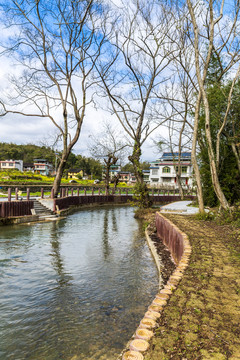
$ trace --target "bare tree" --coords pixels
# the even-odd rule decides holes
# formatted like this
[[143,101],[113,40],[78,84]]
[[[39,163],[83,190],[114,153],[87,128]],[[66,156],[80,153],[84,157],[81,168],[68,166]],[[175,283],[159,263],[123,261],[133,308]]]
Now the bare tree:
[[13,37],[9,37],[3,45],[6,49],[3,53],[20,66],[21,74],[20,76],[10,78],[11,85],[9,95],[1,100],[2,109],[1,116],[9,114],[18,115],[25,117],[32,117],[36,120],[46,118],[52,122],[58,131],[58,138],[62,144],[62,152],[53,187],[55,197],[57,197],[64,168],[71,150],[79,138],[80,133],[87,106],[92,100],[93,87],[96,81],[93,77],[94,62],[100,54],[100,49],[104,42],[104,35],[98,31],[100,16],[103,16],[103,9],[101,3],[97,0],[51,0],[47,1],[39,0],[10,0],[0,7],[4,14],[4,23],[16,33]]
[[[195,65],[199,88],[199,90],[195,114],[195,123],[196,125],[199,117],[200,103],[202,98],[205,118],[205,131],[207,142],[210,167],[213,186],[218,199],[222,207],[227,210],[229,206],[228,202],[221,188],[218,176],[218,166],[217,166],[221,132],[226,123],[227,115],[224,118],[222,125],[219,130],[218,135],[217,148],[215,152],[214,151],[211,132],[210,109],[205,84],[206,77],[213,51],[215,51],[218,57],[221,52],[230,53],[230,49],[234,43],[237,35],[236,28],[237,21],[239,14],[239,1],[234,10],[232,21],[228,21],[231,25],[226,28],[226,24],[220,25],[224,15],[224,0],[218,3],[210,0],[201,7],[198,3],[194,3],[190,0],[187,0],[187,4],[191,21],[191,26],[193,33],[193,39],[195,54]],[[236,60],[236,55],[232,56],[229,65],[221,72],[223,73],[231,69]],[[205,51],[205,55],[201,53],[200,46],[202,38],[206,46],[207,43],[207,51]],[[228,108],[225,113],[228,114]]]
[[111,168],[119,162],[121,163],[126,155],[126,148],[129,146],[123,140],[118,130],[114,129],[109,123],[105,122],[103,125],[103,130],[99,133],[95,135],[90,135],[91,141],[89,148],[92,156],[98,159],[103,162],[103,166],[105,186],[105,191],[106,195],[109,195],[109,185],[111,180],[114,180],[115,185],[114,190],[115,190],[117,184],[118,178],[117,174],[112,178],[110,174]]
[[169,31],[173,31],[174,24],[169,12],[158,1],[152,0],[148,2],[142,0],[138,1],[129,1],[127,8],[123,5],[119,12],[118,26],[116,27],[115,50],[111,60],[98,64],[98,70],[101,75],[104,93],[108,96],[110,109],[116,116],[130,140],[132,145],[132,154],[128,157],[134,167],[134,170],[139,190],[141,194],[141,206],[148,207],[150,203],[146,184],[144,183],[142,171],[140,167],[140,159],[142,146],[146,140],[166,119],[164,112],[160,110],[162,104],[153,95],[153,91],[157,92],[161,85],[168,77],[167,69],[170,61],[169,55],[172,50],[166,35]]

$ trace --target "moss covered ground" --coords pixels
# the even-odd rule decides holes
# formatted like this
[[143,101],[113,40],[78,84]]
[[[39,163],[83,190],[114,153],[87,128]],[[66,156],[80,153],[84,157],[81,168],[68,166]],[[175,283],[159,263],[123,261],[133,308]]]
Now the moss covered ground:
[[171,359],[180,360],[202,359],[223,360],[228,359],[235,360],[240,359],[240,230],[227,225],[218,225],[212,221],[200,221],[188,216],[168,214],[166,216],[188,235],[192,246],[192,252],[189,266],[177,288],[171,296],[168,304],[163,312],[156,330],[156,335],[152,341],[150,349],[144,359],[149,360],[166,360]]

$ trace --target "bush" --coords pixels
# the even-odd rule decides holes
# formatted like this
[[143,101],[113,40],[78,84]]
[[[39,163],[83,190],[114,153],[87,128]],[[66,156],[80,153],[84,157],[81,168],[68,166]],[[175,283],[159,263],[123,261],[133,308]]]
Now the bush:
[[210,221],[214,220],[215,216],[213,212],[209,211],[208,212],[200,213],[196,214],[195,217],[196,220],[206,221]]

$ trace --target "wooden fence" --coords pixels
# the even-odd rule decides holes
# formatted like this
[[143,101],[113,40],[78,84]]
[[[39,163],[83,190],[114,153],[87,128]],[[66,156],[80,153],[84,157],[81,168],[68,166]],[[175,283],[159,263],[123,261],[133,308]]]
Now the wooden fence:
[[32,215],[31,210],[32,209],[34,208],[34,203],[31,199],[31,201],[14,201],[8,202],[10,201],[0,202],[0,217],[3,218],[16,217]]

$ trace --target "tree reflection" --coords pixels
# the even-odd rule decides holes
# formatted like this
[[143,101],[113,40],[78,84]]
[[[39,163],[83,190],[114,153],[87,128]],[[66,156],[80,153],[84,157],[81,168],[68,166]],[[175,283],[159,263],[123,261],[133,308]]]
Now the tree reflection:
[[103,242],[103,251],[104,259],[107,260],[110,254],[109,236],[109,211],[107,210],[106,209],[104,213],[103,228],[103,232],[102,236]]
[[72,277],[65,272],[64,268],[64,264],[63,260],[61,256],[61,243],[60,239],[61,233],[60,229],[64,226],[64,222],[52,222],[51,224],[50,237],[50,241],[52,248],[52,253],[49,254],[52,256],[52,263],[53,267],[57,274],[58,275],[56,279],[60,286],[61,287],[65,286],[70,284]]

